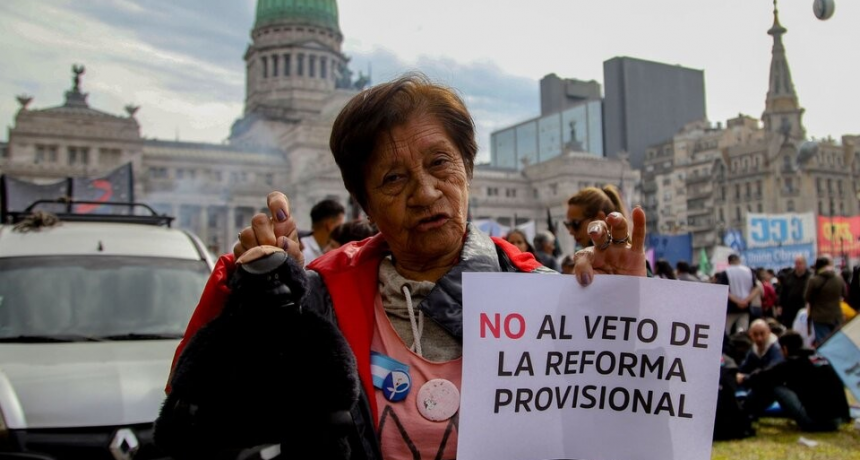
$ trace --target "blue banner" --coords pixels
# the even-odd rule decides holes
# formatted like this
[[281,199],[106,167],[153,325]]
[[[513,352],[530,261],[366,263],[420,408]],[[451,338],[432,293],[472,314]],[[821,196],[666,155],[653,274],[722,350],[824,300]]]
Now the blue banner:
[[693,265],[692,242],[692,237],[690,233],[678,235],[671,235],[651,234],[648,236],[647,247],[654,250],[654,260],[665,259],[674,267],[678,261],[684,261]]
[[816,244],[816,219],[813,213],[760,214],[747,212],[746,227],[747,232],[745,241],[748,248],[771,247],[798,245],[811,243]]
[[725,232],[723,239],[724,245],[732,249],[737,252],[745,251],[746,245],[745,240],[741,231],[736,229],[730,229]]
[[806,244],[802,244],[768,247],[751,248],[741,253],[744,264],[752,268],[757,268],[761,267],[771,269],[778,271],[783,268],[788,267],[793,267],[796,256],[800,255],[805,257],[807,261],[814,261],[816,257],[815,246],[811,243]]

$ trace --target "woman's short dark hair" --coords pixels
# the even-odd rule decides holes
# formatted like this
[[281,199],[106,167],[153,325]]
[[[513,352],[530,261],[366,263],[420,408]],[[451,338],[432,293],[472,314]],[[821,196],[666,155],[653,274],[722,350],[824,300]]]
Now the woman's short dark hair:
[[435,117],[458,149],[464,162],[468,179],[472,177],[477,147],[475,136],[475,124],[462,99],[450,88],[433,83],[421,73],[409,73],[395,80],[375,86],[363,91],[351,99],[341,111],[334,123],[330,140],[330,148],[339,167],[346,188],[366,210],[366,196],[364,186],[365,168],[382,134],[408,121],[413,115],[429,115]]

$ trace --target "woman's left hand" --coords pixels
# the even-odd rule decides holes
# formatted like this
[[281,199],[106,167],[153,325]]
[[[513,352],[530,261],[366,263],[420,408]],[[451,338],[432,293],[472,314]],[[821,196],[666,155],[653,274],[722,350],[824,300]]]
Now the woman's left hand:
[[646,232],[646,219],[644,211],[637,206],[631,213],[632,221],[632,232],[627,221],[620,213],[614,212],[609,214],[605,221],[595,220],[589,224],[588,231],[594,245],[579,251],[575,255],[575,265],[574,272],[581,285],[588,286],[593,280],[595,274],[614,274],[636,276],[647,276],[644,248]]

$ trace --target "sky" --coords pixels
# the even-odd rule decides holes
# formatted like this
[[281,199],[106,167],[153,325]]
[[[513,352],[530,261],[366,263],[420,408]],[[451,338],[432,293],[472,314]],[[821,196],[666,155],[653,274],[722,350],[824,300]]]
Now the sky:
[[[603,62],[617,56],[627,56],[704,70],[707,114],[712,122],[724,121],[741,113],[760,118],[767,90],[772,40],[766,33],[773,21],[771,0],[535,0],[525,1],[495,0],[339,0],[340,26],[344,37],[343,52],[351,58],[352,71],[372,72],[372,82],[382,82],[406,71],[419,70],[439,82],[455,87],[463,95],[478,127],[479,160],[489,159],[489,133],[540,114],[539,79],[548,74],[603,83]],[[0,8],[0,124],[11,126],[19,106],[14,97],[23,93],[35,97],[29,108],[45,108],[63,104],[63,93],[71,87],[71,67],[75,62],[87,66],[82,85],[92,107],[120,115],[127,103],[142,106],[137,115],[144,137],[220,143],[226,140],[231,125],[243,112],[245,72],[243,55],[249,44],[256,0],[2,0]],[[860,61],[855,53],[860,43],[860,1],[836,0],[836,13],[827,22],[815,18],[811,0],[782,0],[779,6],[781,23],[789,32],[783,37],[796,89],[805,112],[804,121],[808,136],[819,138],[860,133]],[[0,139],[8,140],[8,131],[3,130]]]

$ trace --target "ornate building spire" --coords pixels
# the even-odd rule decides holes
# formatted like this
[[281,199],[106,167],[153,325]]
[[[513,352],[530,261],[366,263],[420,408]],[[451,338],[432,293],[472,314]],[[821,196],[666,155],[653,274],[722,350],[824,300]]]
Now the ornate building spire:
[[774,0],[774,19],[773,26],[767,31],[773,38],[772,57],[769,80],[769,87],[766,99],[766,106],[762,118],[766,131],[781,134],[786,138],[803,139],[805,135],[805,131],[802,125],[802,117],[804,110],[800,107],[791,76],[782,37],[788,31],[779,23],[777,0]]
[[65,93],[66,97],[65,107],[80,107],[85,108],[89,107],[86,100],[88,95],[87,93],[82,93],[80,89],[81,79],[81,75],[85,73],[85,66],[76,64],[72,66],[73,80],[73,85],[71,89]]

